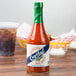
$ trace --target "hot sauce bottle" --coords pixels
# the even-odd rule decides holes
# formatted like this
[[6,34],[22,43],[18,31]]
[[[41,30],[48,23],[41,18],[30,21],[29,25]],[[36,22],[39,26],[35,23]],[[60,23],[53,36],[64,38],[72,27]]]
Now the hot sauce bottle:
[[34,5],[34,22],[31,33],[30,34],[27,39],[27,71],[31,73],[47,73],[49,70],[49,40],[45,31],[43,21],[43,2],[35,2]]

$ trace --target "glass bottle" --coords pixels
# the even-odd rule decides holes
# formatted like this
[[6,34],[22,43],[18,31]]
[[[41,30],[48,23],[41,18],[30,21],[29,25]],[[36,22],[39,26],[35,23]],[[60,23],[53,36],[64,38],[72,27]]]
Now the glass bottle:
[[45,73],[49,71],[49,40],[44,28],[43,19],[43,2],[35,2],[34,5],[34,21],[33,25],[32,30],[28,38],[27,39],[27,71],[33,73]]

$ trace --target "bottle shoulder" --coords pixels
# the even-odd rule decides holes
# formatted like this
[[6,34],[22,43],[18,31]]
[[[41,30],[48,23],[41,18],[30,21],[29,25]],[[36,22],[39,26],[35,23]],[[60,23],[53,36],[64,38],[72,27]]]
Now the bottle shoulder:
[[43,24],[33,24],[33,27],[31,32],[28,38],[27,39],[27,43],[42,44],[48,44],[49,43],[49,39],[45,31]]
[[29,44],[41,45],[49,44],[49,41],[44,41],[46,42],[41,41],[29,40],[27,40],[26,43]]

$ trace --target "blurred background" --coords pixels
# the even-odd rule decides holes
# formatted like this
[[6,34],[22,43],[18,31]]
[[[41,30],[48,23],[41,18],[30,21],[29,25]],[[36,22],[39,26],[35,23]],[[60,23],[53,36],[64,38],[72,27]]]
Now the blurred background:
[[[44,3],[44,22],[47,33],[51,34],[52,35],[56,35],[54,36],[59,35],[60,35],[60,34],[69,32],[72,28],[75,28],[76,30],[76,0],[45,0]],[[21,23],[23,22],[26,22],[30,24],[31,25],[33,24],[34,14],[33,0],[0,0],[0,22],[3,21],[10,21],[15,22],[13,21]]]

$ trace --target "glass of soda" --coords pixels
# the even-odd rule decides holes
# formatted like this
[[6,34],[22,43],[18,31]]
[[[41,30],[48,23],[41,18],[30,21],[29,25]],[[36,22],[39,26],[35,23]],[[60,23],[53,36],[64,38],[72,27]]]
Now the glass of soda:
[[15,47],[16,39],[16,30],[18,26],[18,23],[10,22],[0,22],[0,56],[13,56],[15,51]]

